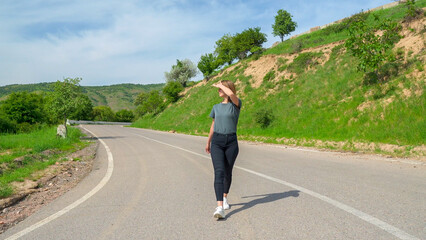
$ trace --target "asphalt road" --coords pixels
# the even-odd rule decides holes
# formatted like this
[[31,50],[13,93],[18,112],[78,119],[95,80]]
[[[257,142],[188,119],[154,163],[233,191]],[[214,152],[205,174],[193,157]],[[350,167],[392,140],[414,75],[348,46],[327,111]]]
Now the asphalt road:
[[237,159],[229,199],[231,207],[224,220],[218,221],[212,217],[216,205],[213,187],[213,171],[210,158],[204,151],[206,138],[202,137],[115,126],[88,125],[84,127],[97,136],[101,141],[93,171],[76,187],[11,229],[0,235],[0,239],[206,239],[382,239],[426,239],[426,165],[422,163],[399,161],[374,156],[323,152],[244,142],[240,141],[240,153]]

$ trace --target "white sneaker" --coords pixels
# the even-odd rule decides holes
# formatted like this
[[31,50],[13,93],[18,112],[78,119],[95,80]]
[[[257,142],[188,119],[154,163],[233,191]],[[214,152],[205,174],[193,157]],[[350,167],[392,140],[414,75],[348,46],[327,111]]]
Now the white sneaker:
[[230,209],[230,205],[229,205],[226,197],[224,197],[223,200],[223,209],[228,210],[226,209]]
[[225,213],[223,209],[223,207],[219,206],[218,206],[215,211],[214,214],[214,218],[221,219],[225,218]]

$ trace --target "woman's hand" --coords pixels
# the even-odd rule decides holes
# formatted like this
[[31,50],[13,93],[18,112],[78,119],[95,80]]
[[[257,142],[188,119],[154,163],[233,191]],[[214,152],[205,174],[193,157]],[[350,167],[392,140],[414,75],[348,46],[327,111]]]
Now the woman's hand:
[[218,83],[215,83],[211,86],[215,87],[220,88],[223,86],[221,82],[216,82]]
[[208,143],[205,148],[206,153],[210,154],[211,153],[210,148],[210,144]]

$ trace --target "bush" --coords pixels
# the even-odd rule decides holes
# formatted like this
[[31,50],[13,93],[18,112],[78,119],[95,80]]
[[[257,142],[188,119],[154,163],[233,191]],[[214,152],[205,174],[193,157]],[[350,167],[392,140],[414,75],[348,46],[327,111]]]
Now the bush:
[[423,11],[423,10],[418,7],[415,6],[415,0],[407,0],[405,3],[406,8],[407,6],[407,11],[405,16],[404,19],[406,22],[410,22],[416,19],[422,15]]
[[111,108],[108,106],[97,106],[93,108],[93,117],[94,121],[107,121],[111,122],[115,120],[115,115]]
[[33,125],[27,122],[22,122],[17,125],[18,132],[23,133],[28,133],[32,131],[37,128],[36,125]]
[[[359,59],[358,70],[360,71],[367,72],[371,71],[376,73],[385,62],[391,62],[395,60],[395,57],[390,49],[392,49],[395,43],[403,36],[398,35],[401,28],[399,23],[386,19],[381,21],[377,15],[373,15],[376,24],[370,24],[363,19],[354,21],[350,24],[349,31],[349,37],[345,43],[345,47],[350,50],[351,54]],[[381,35],[376,34],[377,31],[383,31]]]
[[399,72],[399,63],[391,62],[387,63],[386,63],[379,69],[379,73],[378,78],[383,81],[386,81],[393,77],[397,76]]
[[148,93],[144,95],[143,99],[137,104],[136,113],[138,117],[141,117],[148,113],[154,114],[155,115],[161,112],[165,107],[164,100],[164,96],[163,96],[156,90],[152,90]]
[[0,133],[15,133],[17,130],[17,125],[16,123],[5,116],[1,116],[0,114]]
[[178,82],[172,81],[170,82],[168,82],[163,89],[163,93],[165,94],[167,100],[171,102],[176,102],[179,98],[179,93],[184,89],[182,85]]
[[133,121],[135,116],[131,110],[124,109],[117,111],[115,114],[115,120],[119,122],[131,122]]
[[255,119],[256,123],[260,124],[261,128],[266,128],[271,124],[274,119],[274,117],[272,113],[272,111],[273,110],[261,108],[263,109],[259,109],[255,114]]
[[43,122],[46,115],[44,111],[44,97],[40,94],[33,93],[29,93],[24,91],[25,92],[15,92],[11,93],[8,97],[3,103],[0,110],[10,119],[19,123],[27,122],[31,124]]

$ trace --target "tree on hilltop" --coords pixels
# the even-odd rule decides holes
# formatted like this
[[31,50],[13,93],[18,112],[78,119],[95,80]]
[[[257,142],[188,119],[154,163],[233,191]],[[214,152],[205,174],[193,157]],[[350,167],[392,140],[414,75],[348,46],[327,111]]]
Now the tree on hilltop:
[[292,32],[294,31],[297,26],[297,23],[292,20],[292,15],[286,11],[281,9],[279,9],[275,18],[275,22],[272,26],[273,30],[273,35],[275,36],[279,36],[281,40],[282,43],[283,41],[284,36],[288,35]]
[[210,53],[201,56],[200,61],[199,61],[197,66],[200,71],[202,72],[204,77],[208,80],[210,75],[220,66],[218,59],[214,54]]
[[237,55],[235,49],[233,45],[233,38],[230,34],[226,34],[223,36],[218,40],[216,42],[215,52],[217,55],[219,65],[222,65],[226,63],[230,66],[232,64],[233,60],[237,58]]
[[189,59],[185,59],[181,61],[177,59],[177,64],[172,66],[172,68],[170,72],[165,72],[166,82],[175,81],[181,83],[183,87],[186,87],[187,81],[192,78],[196,76],[197,72],[197,68]]
[[233,38],[233,46],[235,50],[237,56],[240,60],[246,58],[248,53],[251,52],[251,55],[252,54],[258,51],[262,48],[262,44],[267,41],[266,34],[260,32],[261,28],[259,27],[255,27],[257,28],[249,28],[240,33],[236,34]]

